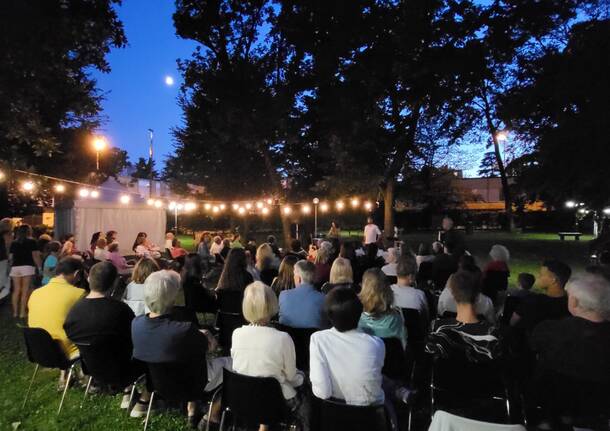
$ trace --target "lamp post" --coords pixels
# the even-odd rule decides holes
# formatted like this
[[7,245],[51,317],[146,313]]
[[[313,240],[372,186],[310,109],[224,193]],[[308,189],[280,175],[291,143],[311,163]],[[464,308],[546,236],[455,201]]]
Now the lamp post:
[[318,231],[317,233],[318,228],[317,211],[319,202],[321,201],[317,197],[313,199],[314,209],[314,237],[317,238],[318,236]]
[[93,142],[93,146],[96,152],[96,171],[98,171],[99,173],[100,167],[100,152],[104,150],[106,148],[107,144],[105,138],[101,136],[99,136],[94,138]]
[[153,196],[153,183],[154,179],[153,164],[153,141],[154,133],[153,129],[148,128],[149,138],[149,165],[150,169],[149,188],[149,197],[152,198]]

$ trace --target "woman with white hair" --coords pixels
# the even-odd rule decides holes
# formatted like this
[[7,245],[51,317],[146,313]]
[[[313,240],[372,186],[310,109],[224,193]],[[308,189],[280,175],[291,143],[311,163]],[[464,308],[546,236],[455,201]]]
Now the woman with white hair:
[[385,275],[389,277],[396,277],[397,275],[396,269],[397,265],[397,257],[398,257],[396,248],[392,247],[387,249],[387,253],[385,258],[386,264],[381,268]]
[[600,274],[588,273],[572,279],[567,283],[568,307],[571,316],[560,320],[547,320],[537,325],[531,336],[531,347],[538,354],[537,375],[538,381],[535,386],[538,390],[550,420],[556,419],[560,416],[572,416],[575,420],[574,426],[589,429],[606,429],[596,422],[596,417],[601,413],[607,412],[607,389],[610,385],[610,316],[610,281]]
[[482,281],[483,285],[482,289],[482,293],[489,297],[496,306],[498,303],[498,293],[502,291],[506,291],[508,287],[508,280],[510,276],[510,271],[508,265],[510,254],[508,249],[502,245],[496,244],[491,247],[489,254],[491,260],[484,269],[482,276]]
[[[195,360],[206,361],[208,382],[205,388],[206,392],[213,391],[222,383],[223,367],[230,368],[231,358],[223,357],[208,359],[207,353],[216,349],[217,343],[212,334],[205,330],[200,330],[194,323],[174,320],[171,315],[176,299],[180,291],[180,277],[175,271],[162,270],[149,274],[144,283],[144,301],[150,312],[135,318],[132,323],[133,357],[141,361],[149,363],[190,363]],[[189,422],[193,422],[196,414],[196,407],[194,403],[188,403]]]
[[296,388],[301,386],[304,381],[304,374],[296,368],[296,358],[295,347],[292,339],[288,333],[280,331],[269,325],[272,318],[277,314],[279,309],[277,296],[270,287],[259,281],[254,281],[245,289],[242,307],[243,315],[249,323],[233,331],[231,353],[234,371],[244,375],[256,377],[274,377],[280,384],[283,395],[291,409],[295,409],[302,404],[302,397],[298,396]]

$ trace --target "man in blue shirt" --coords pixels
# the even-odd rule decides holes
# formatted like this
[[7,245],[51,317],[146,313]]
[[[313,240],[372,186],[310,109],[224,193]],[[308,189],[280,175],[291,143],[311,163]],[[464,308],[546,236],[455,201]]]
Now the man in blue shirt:
[[313,285],[315,270],[314,264],[305,260],[300,260],[295,264],[294,273],[295,289],[287,290],[281,292],[279,298],[279,320],[281,324],[295,328],[324,328],[327,326],[323,317],[322,311],[324,302],[324,295],[315,289]]

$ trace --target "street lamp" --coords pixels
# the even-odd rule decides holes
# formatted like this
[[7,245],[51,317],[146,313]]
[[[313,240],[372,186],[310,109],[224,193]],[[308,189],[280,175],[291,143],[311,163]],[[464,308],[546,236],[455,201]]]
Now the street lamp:
[[317,214],[318,206],[320,202],[319,197],[318,199],[317,197],[313,199],[314,209],[314,237],[317,238],[318,225]]
[[107,145],[107,143],[104,137],[100,136],[94,138],[93,142],[93,146],[96,152],[96,169],[99,173],[100,167],[100,152],[106,149]]

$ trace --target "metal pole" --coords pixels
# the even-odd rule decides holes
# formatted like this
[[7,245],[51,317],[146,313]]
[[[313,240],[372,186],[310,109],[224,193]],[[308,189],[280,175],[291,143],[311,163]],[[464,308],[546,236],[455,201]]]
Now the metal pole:
[[153,184],[154,180],[153,163],[153,136],[154,134],[153,129],[148,129],[149,135],[150,144],[149,147],[149,164],[150,168],[149,189],[149,197],[153,198]]
[[174,229],[177,236],[178,230],[178,213],[177,204],[174,208],[175,224]]
[[99,159],[100,153],[100,152],[98,149],[96,152],[96,169],[99,173],[100,167]]
[[314,206],[314,237],[317,238],[318,236],[317,232],[318,228],[317,213],[317,209],[318,205],[316,203]]

